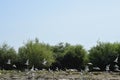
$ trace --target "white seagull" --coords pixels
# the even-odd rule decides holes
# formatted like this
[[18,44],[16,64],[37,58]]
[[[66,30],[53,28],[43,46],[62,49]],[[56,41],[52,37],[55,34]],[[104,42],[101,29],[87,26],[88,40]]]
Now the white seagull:
[[9,59],[8,58],[7,64],[11,64],[11,60]]

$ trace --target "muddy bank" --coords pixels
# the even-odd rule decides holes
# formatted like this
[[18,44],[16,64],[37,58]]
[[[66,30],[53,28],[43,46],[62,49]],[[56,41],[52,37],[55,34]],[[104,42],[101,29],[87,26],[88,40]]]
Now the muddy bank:
[[30,71],[26,72],[16,71],[0,71],[0,80],[120,80],[120,72],[108,72],[110,73],[106,72],[87,72],[89,73],[83,72],[84,73],[78,72],[73,72],[57,71],[52,72],[54,71]]

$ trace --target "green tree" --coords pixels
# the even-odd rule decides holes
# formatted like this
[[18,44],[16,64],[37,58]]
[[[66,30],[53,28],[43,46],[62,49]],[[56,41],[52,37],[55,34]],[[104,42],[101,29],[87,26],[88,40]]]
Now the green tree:
[[64,59],[63,57],[62,63],[64,67],[64,68],[71,69],[79,69],[77,70],[83,69],[85,62],[86,55],[87,53],[85,49],[84,49],[82,45],[77,45],[73,46],[70,46],[66,49]]
[[[0,67],[6,69],[12,69],[12,65],[15,64],[17,57],[15,49],[13,47],[9,47],[7,44],[3,44],[0,48]],[[11,60],[11,64],[9,65],[7,65],[7,61],[10,59]]]
[[[28,60],[29,58],[29,63],[30,63],[29,67],[30,67],[34,65],[35,67],[39,69],[43,68],[47,68],[50,67],[53,62],[54,62],[53,53],[51,50],[51,47],[49,45],[42,43],[40,43],[38,39],[35,39],[35,41],[29,41],[23,46],[19,48],[18,54],[20,63],[22,63],[22,65],[24,65],[27,59]],[[43,64],[44,60],[48,62],[44,65],[45,64]]]
[[63,59],[65,54],[65,51],[67,48],[68,47],[71,45],[68,43],[62,43],[62,42],[54,46],[52,46],[52,50],[54,53],[55,62],[53,63],[51,67],[53,68],[51,69],[57,69],[55,68],[63,69],[62,63],[61,63]]
[[117,50],[120,50],[118,49],[119,47],[118,48],[119,44],[117,43],[110,43],[98,42],[98,44],[90,49],[89,52],[89,59],[91,63],[92,61],[93,65],[93,66],[97,66],[98,67],[102,70],[105,70],[106,66],[107,65],[111,64],[111,66],[118,54],[119,54]]

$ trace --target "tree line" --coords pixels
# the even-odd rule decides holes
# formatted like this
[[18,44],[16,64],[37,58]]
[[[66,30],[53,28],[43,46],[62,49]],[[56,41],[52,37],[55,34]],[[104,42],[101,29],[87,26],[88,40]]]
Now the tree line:
[[[39,42],[40,41],[36,38],[35,40],[31,40],[24,44],[23,46],[19,47],[18,51],[16,52],[14,48],[9,46],[7,45],[9,44],[2,44],[0,47],[0,69],[12,70],[13,69],[19,70],[23,70],[27,68],[29,69],[33,66],[37,69],[49,69],[49,68],[53,70],[59,69],[63,70],[70,69],[75,69],[80,70],[84,69],[87,64],[88,66],[88,63],[92,63],[92,67],[99,67],[100,69],[100,70],[104,71],[106,67],[106,65],[110,65],[110,70],[114,70],[114,65],[115,65],[114,61],[118,56],[118,62],[117,64],[120,68],[120,43],[118,42],[111,43],[109,42],[97,42],[97,45],[94,46],[90,48],[91,49],[87,51],[83,46],[79,44],[77,45],[72,45],[68,43],[60,43],[56,45],[50,45],[45,43]],[[26,61],[30,61],[29,62],[26,66]],[[8,65],[8,61],[10,62]]]

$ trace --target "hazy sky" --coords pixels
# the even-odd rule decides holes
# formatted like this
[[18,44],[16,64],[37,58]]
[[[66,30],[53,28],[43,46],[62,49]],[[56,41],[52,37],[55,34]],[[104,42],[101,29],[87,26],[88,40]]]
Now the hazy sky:
[[16,49],[20,46],[25,42],[30,39],[31,40],[35,39],[37,37],[40,41],[54,45],[60,42],[67,42],[71,44],[82,44],[87,50],[91,47],[96,44],[97,40],[103,41],[106,42],[111,42],[120,41],[120,0],[0,0],[0,45],[4,42],[12,46]]

